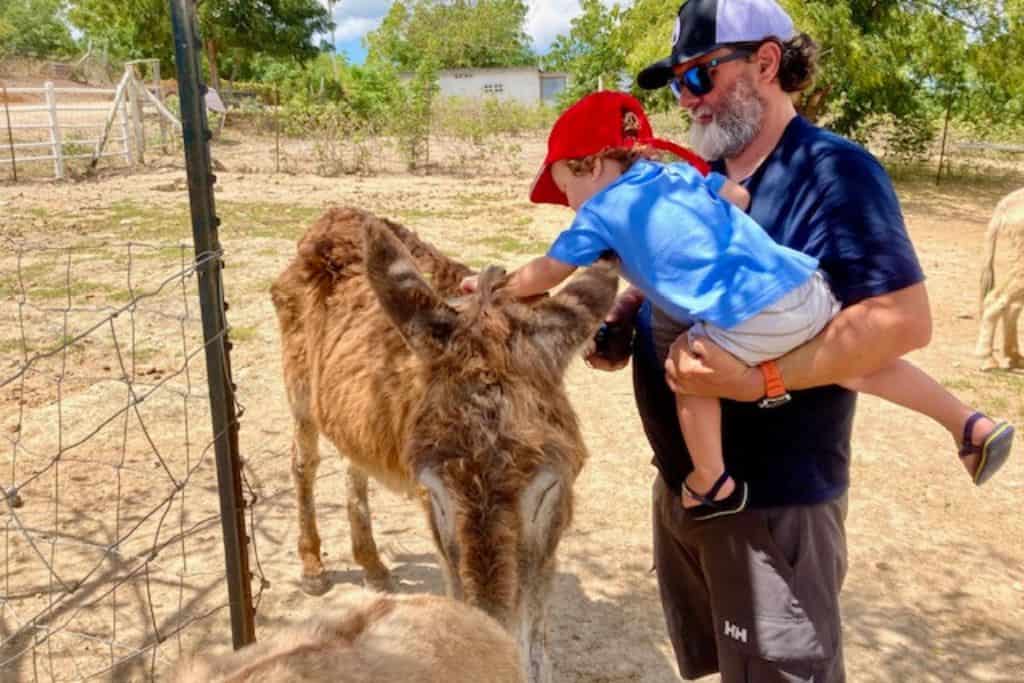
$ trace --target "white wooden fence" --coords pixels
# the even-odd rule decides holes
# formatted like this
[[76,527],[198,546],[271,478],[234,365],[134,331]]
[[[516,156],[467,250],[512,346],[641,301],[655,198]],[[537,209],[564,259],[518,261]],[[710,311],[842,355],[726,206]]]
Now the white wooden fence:
[[[75,159],[88,159],[92,169],[104,158],[121,158],[130,168],[144,162],[146,142],[145,122],[147,113],[153,113],[159,118],[162,144],[166,146],[169,140],[168,124],[180,128],[180,123],[164,104],[160,84],[158,63],[152,68],[153,59],[126,63],[124,75],[115,89],[81,88],[57,88],[49,81],[41,88],[2,88],[4,118],[0,120],[0,129],[7,127],[0,142],[0,164],[9,166],[13,177],[17,179],[19,165],[35,162],[53,162],[53,177],[61,179],[67,176],[67,161]],[[136,67],[142,64],[149,64],[153,80],[145,84],[139,77]],[[39,103],[11,104],[11,99],[36,99]]]

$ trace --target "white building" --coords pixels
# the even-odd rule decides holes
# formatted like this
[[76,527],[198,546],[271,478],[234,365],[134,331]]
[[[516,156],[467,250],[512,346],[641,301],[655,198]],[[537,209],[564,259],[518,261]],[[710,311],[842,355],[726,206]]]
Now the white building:
[[[513,99],[530,106],[535,106],[541,103],[553,104],[557,96],[566,88],[568,74],[557,72],[544,72],[532,67],[510,67],[506,68],[472,68],[443,70],[439,72],[439,87],[442,96],[473,98],[495,97],[501,99]],[[412,77],[408,74],[402,74],[404,78]]]

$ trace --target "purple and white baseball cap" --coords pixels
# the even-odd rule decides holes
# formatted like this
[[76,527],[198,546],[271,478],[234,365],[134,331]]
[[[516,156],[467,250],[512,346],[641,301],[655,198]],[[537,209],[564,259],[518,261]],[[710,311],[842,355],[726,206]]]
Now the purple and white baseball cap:
[[794,37],[796,33],[792,20],[782,7],[774,0],[687,0],[679,9],[672,38],[672,50],[670,56],[649,66],[639,73],[637,80],[639,87],[646,89],[653,89],[665,86],[673,76],[673,67],[679,64],[701,56],[727,44],[764,41],[771,38],[786,41]]

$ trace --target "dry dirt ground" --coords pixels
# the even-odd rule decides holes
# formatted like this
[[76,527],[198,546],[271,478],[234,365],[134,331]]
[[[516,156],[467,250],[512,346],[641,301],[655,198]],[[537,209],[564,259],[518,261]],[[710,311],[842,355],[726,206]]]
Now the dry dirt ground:
[[[75,184],[40,183],[0,186],[0,382],[0,483],[23,482],[23,507],[5,511],[3,601],[0,605],[0,637],[20,633],[0,657],[2,680],[82,679],[134,654],[111,675],[116,680],[143,680],[166,671],[181,649],[228,647],[226,609],[189,624],[225,603],[217,508],[201,352],[184,363],[199,343],[192,274],[179,274],[190,228],[181,161],[168,158],[133,176],[115,174]],[[330,205],[356,205],[407,224],[447,252],[476,266],[495,261],[512,267],[541,250],[569,218],[568,210],[531,205],[525,198],[530,173],[322,178],[302,172],[273,175],[266,144],[237,143],[215,150],[227,170],[218,173],[217,191],[238,396],[245,408],[240,435],[248,485],[257,498],[253,530],[262,585],[257,634],[325,608],[360,585],[360,574],[349,553],[342,463],[325,443],[318,494],[323,549],[335,586],[324,598],[307,597],[299,590],[294,511],[288,471],[290,424],[279,370],[277,330],[267,286],[292,256],[296,239],[315,216]],[[959,465],[950,436],[931,422],[869,397],[861,398],[856,422],[848,530],[850,568],[843,594],[847,668],[850,681],[1024,681],[1024,518],[1016,507],[1024,491],[1024,464],[1019,447],[1005,470],[982,491],[973,487]],[[651,568],[649,450],[635,413],[628,372],[598,374],[577,361],[566,378],[592,456],[576,484],[576,522],[561,544],[549,626],[555,680],[584,683],[677,681]],[[1012,180],[942,185],[910,179],[897,186],[927,277],[935,325],[932,345],[912,358],[968,401],[1022,425],[1024,374],[978,372],[973,358],[978,272],[984,228],[997,199],[1015,187]],[[376,536],[403,592],[442,592],[442,580],[418,506],[376,488],[371,493]],[[540,139],[524,143],[517,167],[531,169],[541,155]],[[53,607],[52,637],[24,626]],[[39,360],[18,378],[26,358],[68,342],[69,349]],[[106,321],[143,291],[154,295]],[[141,653],[157,630],[164,644]],[[130,391],[153,396],[135,406]],[[60,585],[81,580],[69,598]]]

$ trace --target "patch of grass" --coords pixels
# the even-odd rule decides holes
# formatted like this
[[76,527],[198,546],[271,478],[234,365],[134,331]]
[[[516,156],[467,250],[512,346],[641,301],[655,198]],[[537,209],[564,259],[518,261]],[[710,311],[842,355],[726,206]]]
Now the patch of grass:
[[[16,353],[20,356],[22,349],[22,340],[19,338],[9,338],[7,339],[0,339],[0,354],[12,354]],[[27,352],[31,355],[33,352],[33,348],[31,343],[27,342]]]
[[[194,248],[190,245],[186,245],[183,249],[180,245],[178,246],[163,246],[152,249],[136,250],[133,253],[133,257],[149,260],[155,260],[165,263],[172,263],[180,266],[183,252],[186,266],[194,262],[195,254]],[[123,257],[126,264],[127,262],[127,257]]]
[[958,378],[956,379],[946,379],[941,382],[944,387],[950,391],[955,393],[966,392],[973,392],[977,390],[975,382],[965,378]]
[[191,220],[188,205],[165,206],[145,204],[126,200],[114,203],[108,210],[107,216],[89,221],[91,225],[97,227],[106,226],[110,231],[134,240],[153,241],[178,241],[191,239]]
[[426,219],[464,219],[469,217],[470,213],[463,211],[459,211],[448,209],[405,209],[397,212],[399,222],[405,222]]
[[249,326],[231,326],[229,334],[229,338],[235,342],[245,342],[254,340],[259,337],[259,331],[257,327]]
[[55,268],[54,263],[23,263],[20,269],[21,278],[19,283],[18,269],[0,273],[0,297],[6,298],[19,295],[21,290],[21,283],[23,283],[27,293],[31,290],[33,283],[52,275]]
[[460,194],[454,197],[455,203],[461,206],[472,206],[493,204],[502,202],[512,197],[508,192],[481,192],[477,193]]
[[222,202],[218,204],[218,213],[221,218],[220,236],[227,241],[237,237],[247,237],[297,240],[315,219],[323,213],[322,208],[277,204]]
[[546,245],[541,242],[521,238],[515,235],[499,234],[481,238],[475,241],[476,244],[482,245],[495,250],[504,254],[540,254],[545,251]]
[[78,301],[88,296],[102,295],[105,299],[115,302],[127,302],[131,298],[127,289],[103,283],[80,280],[71,282],[70,287],[62,285],[58,286],[49,286],[27,287],[27,295],[29,299],[57,300],[70,298],[72,302]]

